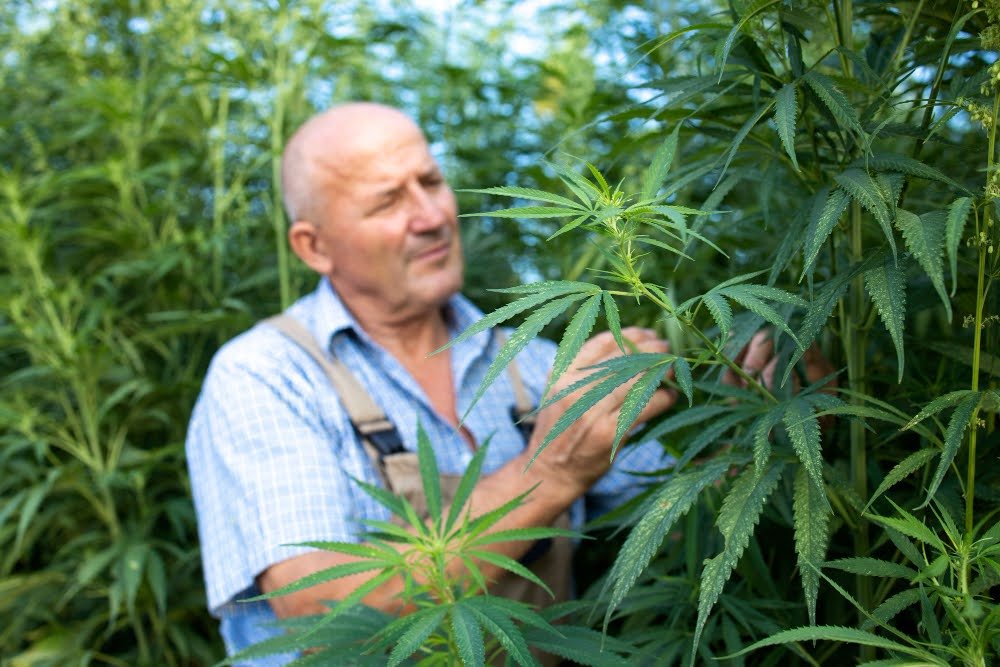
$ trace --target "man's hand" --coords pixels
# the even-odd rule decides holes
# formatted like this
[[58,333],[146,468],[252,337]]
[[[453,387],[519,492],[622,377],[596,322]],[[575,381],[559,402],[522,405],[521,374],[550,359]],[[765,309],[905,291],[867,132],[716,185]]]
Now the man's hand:
[[[566,486],[577,496],[581,495],[609,469],[611,448],[613,444],[619,415],[626,394],[638,377],[616,388],[586,412],[565,431],[552,441],[533,464],[552,474],[543,474],[547,481]],[[570,368],[561,376],[552,389],[554,395],[591,374],[593,370],[583,369],[622,355],[611,332],[604,332],[593,337],[584,344]],[[565,397],[541,411],[527,452],[532,455],[554,424],[589,387],[585,387]],[[669,344],[649,329],[630,327],[622,330],[623,337],[634,345],[637,352],[664,353],[669,352]],[[644,422],[668,410],[677,400],[676,392],[662,388],[655,391],[649,402],[640,413],[636,423]]]
[[[773,390],[775,386],[775,374],[778,358],[774,353],[772,332],[766,329],[757,332],[750,341],[737,355],[734,360],[739,363],[743,371],[752,378],[760,380],[767,389]],[[814,342],[803,354],[802,359],[805,365],[804,379],[807,383],[812,384],[833,373],[835,370]],[[723,376],[723,383],[746,388],[747,384],[745,380],[729,369]],[[801,388],[801,382],[796,374],[792,374],[793,391],[798,392]],[[824,391],[835,389],[838,385],[835,377],[825,386]]]

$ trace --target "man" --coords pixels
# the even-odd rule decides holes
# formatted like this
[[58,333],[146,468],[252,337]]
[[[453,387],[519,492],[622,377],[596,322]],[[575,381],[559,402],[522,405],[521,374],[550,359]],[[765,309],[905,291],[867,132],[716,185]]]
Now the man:
[[[283,157],[283,187],[291,225],[287,236],[294,252],[321,277],[319,288],[288,309],[322,348],[343,362],[384,410],[408,449],[415,449],[418,420],[430,436],[443,473],[461,474],[476,447],[491,437],[484,473],[470,500],[474,514],[494,508],[537,484],[528,502],[506,517],[498,529],[548,525],[568,509],[578,524],[583,519],[584,499],[599,511],[636,493],[636,479],[624,471],[658,469],[666,463],[656,442],[630,447],[610,467],[609,454],[626,385],[613,392],[558,437],[525,473],[525,464],[571,398],[544,409],[526,445],[509,413],[513,390],[509,378],[497,380],[463,423],[458,422],[501,342],[493,331],[483,333],[440,354],[430,355],[482,315],[460,294],[463,266],[455,200],[418,127],[398,110],[366,102],[339,106],[308,121],[290,140]],[[379,477],[323,371],[306,352],[270,326],[260,324],[222,347],[213,362],[191,421],[186,449],[198,515],[209,602],[231,654],[279,631],[267,625],[276,618],[325,611],[321,601],[341,599],[374,574],[368,573],[333,581],[264,603],[242,603],[241,599],[278,588],[312,572],[350,560],[347,556],[286,545],[312,540],[358,541],[359,518],[385,518],[383,511],[356,488],[350,477],[378,483]],[[517,364],[532,399],[538,401],[555,351],[551,342],[533,341],[518,357]],[[621,353],[607,332],[588,341],[556,389],[580,379],[581,369]],[[630,328],[624,332],[640,352],[666,353],[668,344],[649,330]],[[395,611],[401,582],[389,582],[365,598],[366,604]],[[669,409],[676,395],[660,388],[638,418],[643,422]],[[519,559],[531,545],[511,542],[496,549]]]

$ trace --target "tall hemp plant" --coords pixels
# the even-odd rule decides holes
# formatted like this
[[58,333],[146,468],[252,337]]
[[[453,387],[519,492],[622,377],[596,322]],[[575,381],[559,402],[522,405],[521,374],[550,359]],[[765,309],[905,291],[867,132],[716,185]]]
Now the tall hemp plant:
[[[488,383],[544,325],[564,313],[569,319],[554,362],[553,379],[564,372],[602,315],[626,355],[599,365],[574,388],[581,396],[540,444],[539,451],[609,391],[633,378],[618,425],[616,449],[656,387],[675,387],[691,405],[646,428],[638,437],[660,439],[678,460],[638,505],[618,512],[630,532],[597,595],[605,626],[644,647],[637,665],[703,661],[835,664],[854,659],[869,665],[988,665],[1000,655],[1000,536],[997,455],[997,297],[991,286],[998,273],[996,124],[1000,103],[1000,2],[758,0],[730,3],[725,10],[644,44],[641,89],[657,95],[620,113],[645,117],[660,145],[639,178],[610,179],[598,165],[623,161],[621,155],[598,156],[583,171],[549,164],[565,188],[555,191],[503,186],[477,192],[519,200],[515,207],[482,215],[557,223],[551,236],[576,235],[581,253],[596,249],[601,266],[584,279],[539,282],[506,289],[520,299],[486,316],[461,337],[526,314],[487,375]],[[762,326],[773,336],[780,363],[774,387],[743,371],[736,354]],[[668,354],[629,354],[619,329],[652,309],[674,344]],[[802,359],[818,343],[840,369],[837,378],[805,382]],[[725,370],[741,379],[735,385],[721,381]]]

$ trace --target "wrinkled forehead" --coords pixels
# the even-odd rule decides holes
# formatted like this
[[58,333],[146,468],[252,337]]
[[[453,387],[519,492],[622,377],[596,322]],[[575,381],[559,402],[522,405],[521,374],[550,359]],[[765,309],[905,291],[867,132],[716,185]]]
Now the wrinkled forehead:
[[389,127],[367,126],[357,133],[347,137],[337,146],[328,151],[317,152],[315,164],[322,177],[332,178],[335,184],[365,185],[380,186],[404,178],[413,173],[420,173],[437,168],[437,164],[422,133],[415,125],[398,125]]

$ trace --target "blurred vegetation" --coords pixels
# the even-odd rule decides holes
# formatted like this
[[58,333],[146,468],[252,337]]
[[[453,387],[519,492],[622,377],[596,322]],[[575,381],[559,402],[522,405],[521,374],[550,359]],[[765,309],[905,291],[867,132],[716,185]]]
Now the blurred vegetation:
[[[522,169],[545,181],[537,161],[571,127],[581,151],[599,131],[586,127],[592,98],[621,88],[612,77],[597,84],[587,25],[595,20],[582,10],[565,9],[568,19],[533,28],[533,41],[519,54],[507,46],[521,29],[511,2],[463,3],[438,16],[405,2],[374,9],[368,2],[239,2],[235,0],[12,0],[0,5],[0,137],[0,499],[0,663],[15,665],[211,665],[223,652],[204,604],[195,525],[182,454],[186,421],[208,362],[217,345],[311,289],[317,279],[288,257],[275,174],[283,141],[307,116],[341,99],[368,99],[403,106],[426,128],[455,188],[506,182]],[[537,252],[539,232],[520,234],[511,225],[469,224],[466,230],[470,293],[488,308],[500,302],[483,288],[514,284],[521,272],[554,274],[560,267]],[[484,206],[484,201],[460,195],[463,207]]]
[[[912,416],[952,390],[967,390],[962,405],[996,394],[998,295],[981,285],[996,276],[996,256],[971,230],[995,240],[995,70],[1000,3],[945,0],[552,1],[531,14],[516,0],[464,1],[436,13],[412,2],[208,0],[8,0],[0,6],[0,542],[0,665],[203,665],[223,656],[215,625],[206,611],[182,446],[187,419],[209,359],[221,343],[314,286],[316,278],[288,257],[276,173],[283,140],[309,115],[340,100],[366,99],[399,105],[420,121],[455,189],[514,185],[570,195],[557,173],[592,161],[611,184],[631,192],[670,131],[678,128],[678,146],[662,197],[715,213],[697,218],[697,229],[727,252],[687,245],[693,264],[654,251],[640,261],[641,278],[675,303],[702,296],[732,276],[765,269],[760,280],[803,296],[811,306],[780,311],[798,334],[812,316],[827,325],[812,334],[841,371],[845,415],[821,442],[823,489],[833,508],[821,553],[802,547],[794,504],[808,486],[789,472],[751,518],[746,543],[735,549],[714,525],[734,484],[728,477],[708,486],[660,545],[648,567],[632,551],[621,565],[639,578],[614,585],[623,594],[609,628],[641,647],[650,665],[726,656],[778,630],[814,622],[851,626],[873,612],[910,636],[930,635],[938,658],[954,648],[1000,652],[996,556],[969,550],[997,540],[996,406],[983,399],[971,412],[935,413],[918,429],[900,430]],[[597,233],[550,236],[563,221],[466,218],[467,292],[487,311],[503,303],[489,288],[542,278],[606,281],[609,260]],[[720,419],[719,431],[693,420],[674,422],[663,441],[692,467],[711,454],[779,462],[798,473],[797,451],[780,431],[766,458],[751,446],[756,427]],[[803,634],[790,645],[730,658],[726,664],[842,664],[875,658],[835,640],[811,644]],[[644,299],[619,298],[624,321],[662,326],[680,353],[695,350],[691,327]],[[956,200],[968,196],[971,215],[922,250],[888,213],[904,206],[937,231]],[[898,520],[887,496],[909,511],[929,498],[914,519],[952,546],[940,549],[871,518],[870,511]],[[727,553],[734,574],[715,603],[702,603],[702,562]],[[901,264],[880,277],[864,263],[897,243]],[[818,240],[818,221],[830,196],[847,200],[845,211]],[[491,195],[458,193],[467,213],[507,206]],[[864,274],[902,288],[905,299],[873,299]],[[827,312],[816,301],[861,265]],[[973,586],[953,595],[953,575],[969,573],[974,562]],[[734,330],[749,331],[762,321],[738,312]],[[914,567],[915,579],[898,578],[886,564]],[[697,326],[716,336],[703,308]],[[567,319],[556,317],[547,331],[556,335]],[[698,399],[719,397],[703,382]]]

